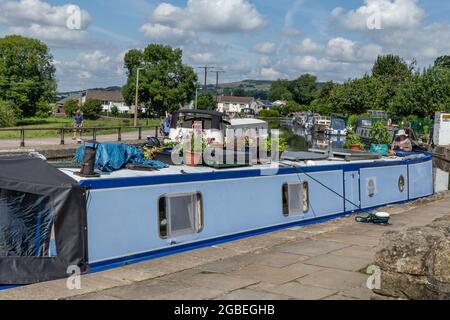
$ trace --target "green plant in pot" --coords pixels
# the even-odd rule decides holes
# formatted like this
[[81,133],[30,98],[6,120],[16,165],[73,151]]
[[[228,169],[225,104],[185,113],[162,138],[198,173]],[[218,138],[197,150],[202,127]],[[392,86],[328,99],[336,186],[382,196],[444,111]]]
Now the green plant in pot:
[[353,132],[349,132],[347,135],[346,142],[344,147],[347,149],[350,149],[354,151],[360,151],[363,149],[363,145],[360,138],[357,134]]
[[373,124],[370,134],[371,146],[371,152],[379,154],[386,157],[389,153],[389,145],[392,139],[391,135],[387,127],[384,123],[379,121]]

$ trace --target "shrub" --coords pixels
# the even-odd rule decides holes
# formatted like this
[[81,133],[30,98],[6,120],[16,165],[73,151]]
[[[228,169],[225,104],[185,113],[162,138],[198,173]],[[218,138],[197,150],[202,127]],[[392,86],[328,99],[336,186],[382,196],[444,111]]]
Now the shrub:
[[74,100],[69,100],[71,101],[67,101],[64,105],[64,109],[66,113],[67,116],[73,116],[78,109],[80,108],[79,105],[78,101]]
[[49,103],[42,101],[41,101],[37,104],[36,109],[36,115],[37,117],[46,118],[50,116],[52,111],[52,107],[49,104]]
[[261,110],[258,115],[259,117],[268,118],[276,118],[280,117],[280,113],[276,110]]
[[19,110],[12,101],[8,101],[0,100],[0,127],[12,127],[16,125],[20,112]]
[[111,113],[113,116],[117,116],[119,114],[119,110],[117,106],[113,105],[111,108]]
[[370,134],[370,139],[373,144],[390,144],[391,142],[391,136],[387,127],[383,122],[379,121],[373,124]]
[[83,112],[83,116],[87,119],[94,120],[98,119],[102,111],[102,105],[101,101],[92,99],[88,99],[85,104],[81,107],[81,111]]
[[357,124],[357,122],[358,116],[356,115],[350,115],[347,120],[348,125],[353,128],[355,128]]
[[350,149],[353,145],[357,145],[361,147],[362,150],[363,146],[363,145],[360,138],[357,134],[353,132],[349,132],[347,136],[346,142],[344,147],[347,149]]

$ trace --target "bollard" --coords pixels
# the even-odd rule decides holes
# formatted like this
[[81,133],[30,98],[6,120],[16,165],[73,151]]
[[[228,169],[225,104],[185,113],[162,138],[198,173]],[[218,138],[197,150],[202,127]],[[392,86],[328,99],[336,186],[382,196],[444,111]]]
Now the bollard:
[[20,143],[20,147],[25,147],[25,130],[26,129],[22,128],[20,130],[20,137],[21,141]]
[[65,144],[64,133],[65,135],[64,128],[61,128],[60,131],[60,144],[63,145]]
[[119,127],[118,130],[118,141],[121,142],[122,140],[122,128]]

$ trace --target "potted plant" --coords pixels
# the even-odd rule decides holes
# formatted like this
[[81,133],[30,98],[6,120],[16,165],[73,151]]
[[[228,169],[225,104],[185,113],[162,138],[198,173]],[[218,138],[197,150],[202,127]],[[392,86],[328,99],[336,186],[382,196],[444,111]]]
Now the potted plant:
[[[202,159],[203,150],[204,146],[204,141],[202,137],[201,140],[202,145],[200,146],[196,145],[196,141],[198,138],[196,139],[194,135],[187,137],[186,138],[182,143],[182,149],[184,161],[185,165],[190,166],[195,166],[199,165]],[[185,140],[190,140],[188,141]]]
[[389,145],[392,141],[391,142],[392,138],[386,125],[383,122],[379,121],[374,123],[370,132],[371,148],[370,152],[379,154],[386,157],[389,153]]
[[363,145],[360,138],[357,134],[353,132],[349,132],[347,135],[345,146],[346,149],[350,149],[353,151],[361,151],[363,147]]

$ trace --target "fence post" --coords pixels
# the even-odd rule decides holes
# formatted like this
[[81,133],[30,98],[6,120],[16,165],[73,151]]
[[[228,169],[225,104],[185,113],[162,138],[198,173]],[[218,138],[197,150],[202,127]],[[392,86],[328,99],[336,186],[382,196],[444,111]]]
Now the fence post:
[[93,128],[93,141],[96,141],[97,131],[96,133],[97,129],[95,128]]
[[25,147],[25,130],[26,129],[22,128],[20,130],[20,139],[21,139],[20,143],[20,147]]
[[159,127],[155,127],[155,137],[158,138],[158,133]]
[[121,135],[122,131],[122,129],[120,126],[118,129],[118,141],[121,142],[122,140],[122,133]]
[[138,140],[142,140],[142,127],[139,127],[138,132]]
[[60,139],[61,137],[60,142],[60,144],[63,145],[65,144],[64,134],[65,136],[64,128],[61,128],[60,131]]

